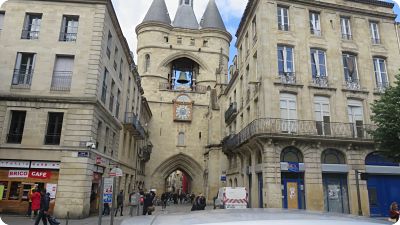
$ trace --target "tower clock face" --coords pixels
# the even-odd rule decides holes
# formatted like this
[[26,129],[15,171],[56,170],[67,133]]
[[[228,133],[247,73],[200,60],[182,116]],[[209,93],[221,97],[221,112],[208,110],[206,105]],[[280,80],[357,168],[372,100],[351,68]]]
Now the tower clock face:
[[177,104],[176,109],[175,115],[176,119],[181,120],[190,120],[191,109],[190,108],[188,105],[178,105]]

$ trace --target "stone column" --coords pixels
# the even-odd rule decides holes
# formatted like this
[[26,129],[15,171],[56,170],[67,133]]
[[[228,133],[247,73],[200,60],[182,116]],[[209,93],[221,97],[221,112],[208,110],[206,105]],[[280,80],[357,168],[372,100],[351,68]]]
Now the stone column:
[[[359,172],[365,172],[365,160],[364,155],[362,150],[358,150],[350,149],[348,152],[348,163],[350,166],[350,170],[348,176],[349,200],[350,213],[358,216],[358,202],[355,170],[359,170]],[[361,207],[363,216],[370,216],[369,201],[367,185],[367,181],[362,181],[364,180],[359,179],[359,184],[361,200]]]
[[305,192],[306,206],[307,210],[318,211],[324,211],[324,203],[323,184],[322,180],[321,157],[321,150],[318,146],[314,146],[309,149],[304,151],[305,174],[304,175]]
[[[209,156],[208,163],[208,187],[204,187],[206,196],[208,202],[213,202],[213,198],[217,195],[219,188],[224,186],[221,180],[220,179],[221,174],[222,176],[222,171],[226,171],[227,169],[227,159],[226,155],[224,155],[221,149],[222,148],[211,148],[208,153],[208,158]],[[203,188],[203,183],[202,186]]]
[[93,165],[90,164],[90,158],[79,158],[74,156],[72,151],[63,151],[61,159],[61,165],[59,173],[59,178],[57,190],[55,209],[54,215],[59,218],[66,218],[68,211],[70,218],[75,219],[88,217],[90,212],[90,198],[93,175]]
[[263,154],[263,180],[264,184],[263,188],[264,198],[264,208],[282,208],[282,199],[281,182],[280,159],[279,154],[276,153],[275,147],[271,141],[264,145]]

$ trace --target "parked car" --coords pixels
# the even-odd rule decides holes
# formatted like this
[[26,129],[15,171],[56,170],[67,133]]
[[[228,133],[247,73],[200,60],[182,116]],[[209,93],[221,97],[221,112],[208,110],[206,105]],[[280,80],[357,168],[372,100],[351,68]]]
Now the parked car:
[[219,189],[219,191],[217,195],[214,199],[214,209],[218,208],[221,209],[243,209],[248,207],[248,195],[247,191],[245,187],[224,187]]
[[337,214],[318,212],[312,212],[300,210],[268,209],[239,209],[237,210],[223,210],[197,211],[189,213],[166,214],[162,214],[150,216],[143,216],[130,218],[123,221],[120,225],[266,225],[264,224],[273,225],[368,225],[393,224],[381,218],[381,220],[355,216],[346,214]]

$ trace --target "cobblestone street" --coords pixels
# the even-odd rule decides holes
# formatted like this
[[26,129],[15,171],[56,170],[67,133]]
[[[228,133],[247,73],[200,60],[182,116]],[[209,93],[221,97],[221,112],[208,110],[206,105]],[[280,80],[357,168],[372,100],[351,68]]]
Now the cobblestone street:
[[[5,215],[1,215],[2,220],[8,225],[27,225],[34,224],[34,220],[26,217],[13,216]],[[164,211],[161,210],[161,206],[157,206],[155,213],[156,215],[161,214],[176,213],[187,212],[189,213],[191,209],[191,205],[185,204],[187,205],[175,205],[167,206],[167,209]],[[94,216],[85,219],[79,220],[69,220],[68,225],[98,225],[98,217]],[[129,218],[129,209],[127,206],[124,210],[124,216],[122,217],[119,216],[115,217],[115,221],[114,225],[119,225],[124,219]],[[110,218],[108,215],[107,217],[103,217],[102,221],[102,225],[110,225]],[[67,225],[67,221],[63,220],[59,220],[61,223],[61,225]],[[211,210],[213,206],[208,206],[205,210]]]

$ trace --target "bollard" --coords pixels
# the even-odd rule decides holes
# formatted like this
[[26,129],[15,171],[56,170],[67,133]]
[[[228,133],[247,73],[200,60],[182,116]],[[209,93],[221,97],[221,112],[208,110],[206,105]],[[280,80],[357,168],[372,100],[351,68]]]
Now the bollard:
[[69,211],[67,211],[66,224],[67,225],[69,224]]

